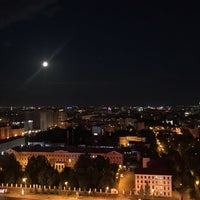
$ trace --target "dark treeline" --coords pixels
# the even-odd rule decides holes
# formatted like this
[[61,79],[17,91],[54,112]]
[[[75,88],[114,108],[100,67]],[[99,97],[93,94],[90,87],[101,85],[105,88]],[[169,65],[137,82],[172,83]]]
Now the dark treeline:
[[0,182],[3,183],[14,184],[18,183],[19,184],[23,183],[23,178],[26,177],[26,184],[37,184],[43,186],[65,186],[67,182],[67,187],[74,188],[95,189],[102,189],[114,187],[116,183],[116,173],[119,167],[115,164],[110,164],[108,160],[101,156],[98,156],[94,158],[87,154],[80,155],[79,159],[73,168],[66,168],[60,173],[56,170],[51,165],[45,156],[39,156],[35,157],[33,156],[29,158],[28,163],[24,171],[16,160],[13,154],[10,155],[6,154],[0,156]]

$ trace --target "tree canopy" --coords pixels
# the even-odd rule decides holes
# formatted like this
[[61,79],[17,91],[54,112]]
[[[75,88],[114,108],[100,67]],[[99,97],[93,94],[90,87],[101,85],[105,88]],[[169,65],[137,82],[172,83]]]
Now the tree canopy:
[[93,157],[89,154],[84,154],[79,157],[79,158],[77,162],[74,167],[74,173],[77,181],[78,187],[89,189],[87,188],[100,188],[104,189],[107,187],[113,187],[115,183],[115,175],[117,171],[118,168],[116,164],[110,164],[108,159],[105,159],[105,158],[101,156]]
[[29,158],[28,163],[25,169],[25,172],[27,176],[30,183],[32,184],[49,185],[49,186],[58,185],[59,183],[59,176],[57,170],[54,169],[50,164],[45,156],[36,156],[38,157],[33,156]]
[[12,154],[5,154],[0,156],[0,181],[6,183],[17,183],[21,175],[22,171],[21,167],[19,163],[16,159],[14,155]]

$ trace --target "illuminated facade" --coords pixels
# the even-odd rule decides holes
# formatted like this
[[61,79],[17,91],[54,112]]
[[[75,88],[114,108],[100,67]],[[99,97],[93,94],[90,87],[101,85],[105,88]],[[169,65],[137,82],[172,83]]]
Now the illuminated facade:
[[148,158],[143,158],[143,168],[136,169],[135,172],[135,194],[138,195],[142,193],[143,190],[144,194],[149,193],[145,195],[151,195],[152,197],[156,196],[163,197],[172,197],[172,176],[168,168],[167,167],[167,163],[158,159],[152,160],[152,161]]
[[47,130],[49,128],[54,126],[54,116],[53,118],[54,114],[54,111],[52,110],[41,110],[40,113],[40,129],[43,130]]
[[22,147],[18,147],[13,149],[8,149],[6,152],[10,154],[14,154],[16,158],[16,159],[21,165],[24,170],[26,166],[30,157],[35,156],[35,157],[41,155],[46,157],[50,163],[55,168],[59,171],[61,171],[66,167],[73,167],[74,165],[77,161],[80,155],[83,154],[87,153],[91,155],[91,157],[95,158],[97,156],[102,156],[110,161],[110,163],[115,163],[119,165],[123,165],[123,153],[118,151],[116,151],[113,149],[98,149],[92,148],[88,149],[84,148],[62,148],[58,149],[54,148],[36,147],[38,148],[32,147],[26,147],[28,148]]
[[145,188],[148,184],[150,190],[150,194],[151,196],[168,197],[172,197],[172,176],[167,174],[165,175],[164,173],[163,175],[159,174],[160,175],[156,174],[144,173],[140,172],[142,173],[136,173],[135,176],[135,190],[137,195],[143,190],[145,193]]
[[136,136],[126,136],[124,137],[120,137],[119,140],[120,146],[122,146],[126,147],[130,146],[130,142],[145,142],[146,140],[146,138],[144,138]]
[[10,126],[3,126],[5,127],[0,127],[0,140],[8,139],[13,137],[22,136],[24,135],[24,128],[20,128],[14,129]]

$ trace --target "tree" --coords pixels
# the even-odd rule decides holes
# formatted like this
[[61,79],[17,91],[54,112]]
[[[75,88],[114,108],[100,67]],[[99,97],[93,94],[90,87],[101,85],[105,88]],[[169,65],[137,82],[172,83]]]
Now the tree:
[[73,168],[71,171],[70,169],[68,183],[69,187],[74,188],[74,187],[78,187],[78,182],[76,174],[74,170]]
[[1,182],[8,183],[18,183],[16,182],[20,179],[22,172],[22,168],[18,161],[16,159],[14,155],[15,154],[5,154],[1,156],[0,157],[0,178]]
[[140,191],[139,189],[138,196],[141,198],[143,198],[145,194],[145,192],[143,188],[143,186],[141,186]]
[[77,162],[74,167],[74,172],[76,176],[76,180],[78,181],[78,187],[89,189],[90,188],[106,188],[107,186],[112,187],[115,183],[115,175],[117,171],[117,169],[116,165],[110,164],[108,159],[106,159],[102,156],[98,156],[94,158],[92,157],[88,154],[83,154],[85,155],[80,155],[80,156]]
[[69,167],[65,167],[61,173],[59,175],[60,179],[59,177],[60,180],[60,184],[65,184],[65,182],[68,182],[69,184],[70,174],[70,173],[72,169]]
[[58,185],[59,181],[59,177],[58,173],[50,164],[45,156],[36,156],[38,157],[33,156],[29,158],[28,163],[25,169],[25,172],[28,177],[28,179],[31,184],[50,185],[50,186],[54,185]]
[[150,188],[148,180],[145,185],[145,190],[144,190],[146,198],[147,197],[151,196],[150,195]]

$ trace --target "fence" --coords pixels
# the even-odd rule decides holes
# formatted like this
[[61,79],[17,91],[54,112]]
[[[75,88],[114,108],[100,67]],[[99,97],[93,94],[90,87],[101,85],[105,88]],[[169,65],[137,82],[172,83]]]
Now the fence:
[[87,189],[89,190],[78,188],[72,188],[65,186],[49,186],[43,185],[43,186],[36,184],[31,185],[25,184],[6,184],[2,183],[0,186],[0,188],[6,188],[8,193],[14,193],[24,195],[24,194],[35,193],[54,194],[73,195],[79,196],[80,195],[97,195],[95,196],[102,195],[111,195],[116,196],[119,194],[117,193],[113,193],[112,190],[106,189],[105,190],[101,189]]

